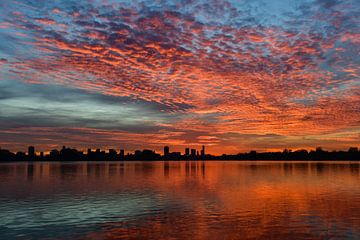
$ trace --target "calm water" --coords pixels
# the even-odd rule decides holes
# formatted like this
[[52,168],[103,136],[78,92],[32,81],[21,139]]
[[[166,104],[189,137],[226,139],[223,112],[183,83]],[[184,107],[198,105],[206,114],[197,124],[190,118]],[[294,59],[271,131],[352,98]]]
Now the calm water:
[[356,162],[190,162],[137,162],[117,163],[76,162],[72,163],[20,163],[0,164],[0,239],[360,239],[360,165]]

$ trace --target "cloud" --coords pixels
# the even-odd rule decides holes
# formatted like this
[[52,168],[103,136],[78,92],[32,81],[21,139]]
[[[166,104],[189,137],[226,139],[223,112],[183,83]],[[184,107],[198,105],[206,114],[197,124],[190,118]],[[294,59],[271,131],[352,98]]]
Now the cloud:
[[[118,107],[109,103],[114,99],[122,101],[126,104],[141,103],[141,111],[150,106],[151,111],[161,111],[161,120],[147,111],[143,114],[157,127],[178,132],[189,132],[189,136],[213,136],[217,139],[196,139],[219,145],[224,144],[223,136],[230,133],[243,134],[272,134],[291,137],[309,135],[328,134],[359,126],[359,56],[360,43],[356,40],[359,33],[357,11],[360,7],[356,1],[290,1],[287,5],[277,0],[267,5],[257,0],[239,5],[236,1],[165,1],[161,4],[144,1],[123,2],[111,1],[107,3],[96,1],[89,3],[71,1],[47,4],[21,1],[15,12],[9,5],[1,26],[5,26],[7,39],[14,38],[12,50],[4,46],[1,54],[8,60],[1,65],[3,78],[18,80],[28,84],[64,86],[83,92],[112,100],[107,103],[96,101],[96,105],[106,109],[105,113],[116,111]],[[107,124],[114,125],[100,116],[91,115],[85,120],[97,123],[96,128],[104,128]],[[15,37],[15,33],[25,34],[29,39],[25,40]],[[191,142],[189,138],[182,136],[183,142]],[[57,115],[52,108],[48,115]],[[80,101],[76,100],[75,106],[81,107]],[[137,120],[137,115],[130,115],[132,119]]]

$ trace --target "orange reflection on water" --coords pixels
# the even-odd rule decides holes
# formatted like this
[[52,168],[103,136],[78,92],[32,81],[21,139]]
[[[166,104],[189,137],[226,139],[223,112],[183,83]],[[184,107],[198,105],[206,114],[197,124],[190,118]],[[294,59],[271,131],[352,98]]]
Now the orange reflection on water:
[[106,196],[111,195],[120,196],[132,193],[150,199],[155,199],[154,207],[142,208],[142,202],[138,203],[139,211],[134,215],[123,218],[119,221],[112,221],[114,217],[98,222],[96,229],[84,232],[78,239],[247,239],[313,239],[336,238],[355,239],[360,236],[360,184],[359,163],[335,162],[191,162],[113,162],[99,163],[95,162],[67,163],[0,164],[1,190],[8,198],[43,196],[52,197],[59,193],[77,196],[85,196],[95,194],[99,202],[104,201],[105,208],[110,209],[114,206],[106,205]]

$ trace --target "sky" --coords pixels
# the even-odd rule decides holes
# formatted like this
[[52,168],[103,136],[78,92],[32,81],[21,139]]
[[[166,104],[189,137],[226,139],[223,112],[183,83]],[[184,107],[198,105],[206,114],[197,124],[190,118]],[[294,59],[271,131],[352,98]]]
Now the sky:
[[64,145],[81,149],[93,148],[134,150],[148,148],[160,152],[165,144],[173,151],[183,151],[184,147],[199,148],[205,144],[208,153],[216,154],[245,152],[250,150],[275,151],[285,149],[312,149],[319,146],[329,150],[338,150],[360,145],[360,2],[356,0],[125,0],[52,0],[1,0],[0,5],[0,147],[15,151],[26,150],[27,145],[35,145],[38,151],[47,151]]

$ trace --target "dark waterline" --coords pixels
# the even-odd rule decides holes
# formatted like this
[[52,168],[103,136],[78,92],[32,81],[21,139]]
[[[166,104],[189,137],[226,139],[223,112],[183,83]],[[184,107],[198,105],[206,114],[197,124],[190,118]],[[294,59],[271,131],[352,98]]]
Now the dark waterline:
[[229,162],[215,161],[185,161],[169,162],[156,161],[152,162],[21,162],[0,164],[0,239],[242,239],[360,239],[360,162],[343,162],[259,161],[255,162],[233,161]]

